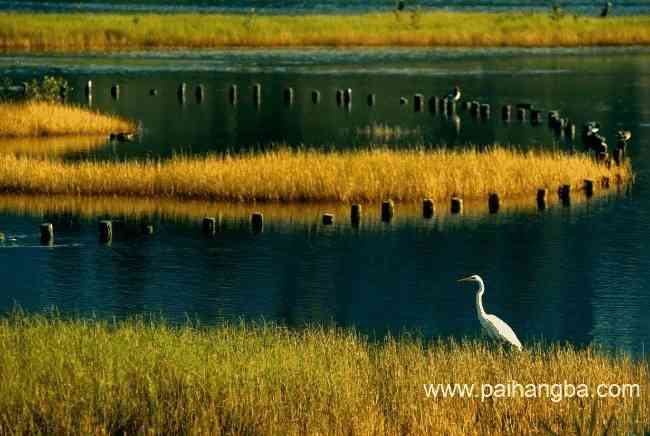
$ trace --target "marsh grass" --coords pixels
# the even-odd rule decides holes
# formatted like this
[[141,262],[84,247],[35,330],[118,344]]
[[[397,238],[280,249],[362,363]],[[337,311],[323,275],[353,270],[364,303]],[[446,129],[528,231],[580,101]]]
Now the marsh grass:
[[530,195],[545,186],[552,192],[561,184],[572,184],[575,190],[582,188],[584,179],[600,180],[604,175],[614,180],[618,175],[624,183],[633,178],[629,164],[609,169],[583,154],[568,154],[557,151],[523,151],[494,146],[484,151],[474,149],[394,150],[383,148],[355,151],[292,150],[284,148],[261,153],[199,157],[177,156],[165,161],[91,161],[73,162],[6,155],[0,155],[0,193],[151,197],[234,201],[327,202],[337,203],[356,202],[376,202],[388,198],[398,201],[420,201],[425,198],[446,202],[453,195],[482,200],[491,192],[498,192],[503,198]]
[[260,47],[316,46],[451,46],[456,47],[517,46],[526,47],[561,46],[645,45],[650,43],[650,17],[642,16],[600,18],[581,16],[554,16],[544,13],[508,12],[501,13],[427,12],[418,10],[409,12],[396,12],[344,15],[269,16],[245,14],[82,14],[0,13],[0,48],[16,50],[83,50],[88,49],[107,50],[158,47],[218,47],[237,46]]
[[[606,355],[592,348],[579,350],[570,346],[529,344],[522,353],[514,353],[486,342],[441,340],[428,343],[411,334],[372,342],[355,332],[331,327],[310,326],[296,331],[264,323],[204,327],[194,324],[176,326],[145,318],[111,322],[82,319],[65,320],[58,317],[15,314],[0,321],[0,433],[23,434],[331,434],[436,434],[469,435],[542,434],[547,429],[563,434],[576,434],[576,423],[601,435],[611,418],[610,434],[649,429],[648,363],[634,361],[627,357]],[[561,383],[586,384],[594,393],[598,384],[639,384],[640,396],[624,398],[566,398],[556,403],[547,397],[525,398],[516,395],[508,399],[426,398],[424,383],[454,383],[495,384],[513,381],[523,384]]]
[[107,138],[105,134],[100,135],[74,135],[39,137],[0,137],[0,154],[11,154],[23,156],[42,157],[60,157],[68,154],[81,153],[86,153],[97,149],[106,144]]
[[132,122],[117,116],[103,114],[77,106],[46,102],[20,102],[18,103],[0,103],[0,137],[27,137],[77,135],[92,135],[107,134],[111,132],[132,131],[136,128]]

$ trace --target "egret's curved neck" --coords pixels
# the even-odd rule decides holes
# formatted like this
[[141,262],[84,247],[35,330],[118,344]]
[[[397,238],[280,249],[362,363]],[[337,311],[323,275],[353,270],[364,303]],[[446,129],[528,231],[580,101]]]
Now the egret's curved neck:
[[476,294],[476,305],[477,315],[480,317],[485,317],[486,313],[483,307],[482,298],[485,289],[484,288],[484,284],[482,281],[478,281],[479,285],[479,287]]

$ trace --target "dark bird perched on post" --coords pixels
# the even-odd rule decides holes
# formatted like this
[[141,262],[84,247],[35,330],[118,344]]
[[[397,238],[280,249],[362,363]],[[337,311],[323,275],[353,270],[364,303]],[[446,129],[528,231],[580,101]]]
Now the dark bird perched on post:
[[461,95],[461,91],[459,87],[460,86],[455,86],[449,93],[447,97],[447,101],[454,102],[458,101],[460,99]]
[[612,7],[612,2],[608,1],[606,1],[601,12],[600,17],[607,17]]
[[600,128],[600,124],[592,121],[587,123],[583,125],[582,136],[583,142],[586,148],[593,150],[599,155],[602,153],[607,153],[607,145],[606,140],[603,136],[598,134]]

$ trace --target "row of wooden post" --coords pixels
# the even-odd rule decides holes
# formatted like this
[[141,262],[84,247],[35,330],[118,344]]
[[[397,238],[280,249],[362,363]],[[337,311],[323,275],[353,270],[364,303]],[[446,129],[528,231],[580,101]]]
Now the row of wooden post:
[[[109,220],[101,220],[99,224],[99,238],[101,243],[111,243],[114,234],[113,221]],[[389,199],[381,202],[381,221],[389,222],[394,218],[395,208],[394,201]],[[41,243],[47,245],[53,244],[54,238],[54,228],[52,223],[44,223],[40,225]],[[217,229],[217,217],[204,217],[202,224],[203,234],[210,235],[216,234]],[[264,226],[264,215],[260,212],[254,212],[250,218],[252,231],[258,233],[262,231]],[[565,184],[558,187],[558,196],[563,205],[570,206],[571,185]],[[500,196],[496,192],[488,195],[488,211],[493,214],[498,212],[501,206]],[[362,205],[353,203],[350,214],[351,224],[356,227],[360,225],[362,214]],[[435,209],[433,200],[427,198],[422,201],[422,218],[429,219],[433,217]],[[547,209],[548,195],[548,189],[543,188],[538,190],[536,197],[538,209],[543,210]],[[450,213],[459,214],[463,212],[463,199],[454,195],[450,201]],[[594,180],[586,179],[582,188],[587,197],[592,197],[595,189],[595,184]],[[335,221],[335,215],[331,213],[324,213],[322,217],[322,225],[332,225]],[[142,235],[151,235],[155,232],[152,224],[144,224],[141,228]],[[609,177],[602,177],[600,186],[605,189],[609,188],[610,182]]]

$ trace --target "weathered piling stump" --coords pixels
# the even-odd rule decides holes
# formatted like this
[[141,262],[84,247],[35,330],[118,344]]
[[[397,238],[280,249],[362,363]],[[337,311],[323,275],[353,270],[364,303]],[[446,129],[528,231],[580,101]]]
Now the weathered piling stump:
[[204,217],[202,223],[202,230],[205,235],[214,235],[216,232],[216,227],[217,221],[215,217]]
[[463,201],[460,197],[453,196],[451,199],[451,204],[450,209],[452,214],[458,214],[462,213],[463,209]]
[[263,231],[264,222],[264,218],[262,213],[260,212],[255,212],[251,214],[251,227],[253,232],[255,233],[259,233]]
[[437,113],[439,109],[440,102],[439,97],[435,96],[431,96],[428,101],[429,109],[430,113]]
[[352,226],[357,227],[358,227],[361,221],[362,210],[362,206],[359,204],[352,204],[351,207],[351,222]]
[[612,151],[612,157],[616,165],[617,166],[621,166],[621,165],[624,161],[624,156],[623,151],[621,148],[617,148]]
[[494,214],[498,212],[500,208],[500,199],[498,194],[496,193],[490,193],[488,199],[488,207],[490,214]]
[[417,112],[422,112],[424,107],[424,96],[421,94],[415,94],[413,98],[414,107],[414,111]]
[[339,106],[342,106],[343,104],[343,90],[341,89],[337,89],[336,92],[336,101]]
[[196,102],[201,103],[204,101],[205,97],[205,86],[202,84],[197,85],[195,91]]
[[177,96],[180,103],[185,103],[186,99],[186,95],[187,85],[184,81],[179,86],[177,90]]
[[158,92],[157,89],[153,88],[152,87],[149,91],[149,95],[152,96],[157,96]]
[[603,176],[601,179],[601,188],[605,189],[609,189],[610,185],[610,178],[606,176]]
[[533,110],[534,106],[533,104],[529,103],[525,103],[519,102],[521,103],[517,103],[516,106],[517,109],[521,108],[529,112]]
[[141,231],[142,235],[146,236],[150,236],[154,234],[154,225],[145,223],[141,225]]
[[92,100],[93,94],[93,84],[92,80],[88,80],[84,88],[84,93],[87,100]]
[[400,105],[406,105],[408,103],[408,99],[405,97],[400,97]]
[[315,104],[319,104],[320,102],[321,96],[320,91],[316,90],[313,90],[311,94],[312,103]]
[[434,214],[434,205],[433,200],[427,198],[423,200],[422,205],[422,210],[423,218],[428,219],[432,218]]
[[510,105],[506,105],[502,106],[502,120],[508,122],[511,120],[512,108],[512,106]]
[[462,105],[463,110],[468,111],[470,111],[471,107],[471,101],[464,101],[463,100]]
[[571,186],[567,184],[566,184],[559,186],[558,193],[559,197],[561,201],[564,206],[569,206],[570,204],[570,200]]
[[99,222],[99,236],[100,242],[105,243],[111,243],[113,236],[113,225],[112,221],[108,220],[103,220]]
[[41,244],[45,245],[49,245],[53,244],[54,238],[54,229],[52,223],[42,223],[40,226],[40,240]]
[[536,198],[537,204],[537,206],[539,210],[545,210],[547,206],[548,190],[546,189],[538,189]]
[[527,112],[525,108],[517,108],[517,112],[516,113],[518,122],[519,121],[525,121],[527,117]]
[[481,118],[486,119],[490,117],[490,105],[488,104],[481,104],[480,107],[480,114]]
[[386,222],[390,222],[392,219],[394,215],[394,204],[393,200],[388,199],[388,200],[383,201],[381,207],[381,217],[382,221]]
[[258,107],[261,106],[262,98],[262,85],[258,83],[255,83],[252,88],[253,100],[254,102]]
[[368,94],[367,98],[367,102],[368,106],[373,107],[376,103],[376,98],[375,94],[371,93],[372,94]]
[[594,190],[594,181],[590,179],[585,179],[584,182],[584,190],[585,194],[588,198],[593,196]]
[[473,101],[471,102],[470,111],[471,115],[475,116],[473,117],[478,117],[478,116],[480,112],[480,103],[477,101]]
[[344,90],[343,97],[344,102],[346,105],[350,105],[352,102],[352,89],[350,88],[348,88]]
[[237,104],[238,98],[238,88],[236,84],[233,84],[229,86],[228,95],[230,104],[233,105]]
[[446,100],[446,113],[448,116],[452,116],[456,113],[456,109],[455,102],[450,100]]
[[565,136],[572,140],[574,140],[576,135],[576,125],[572,122],[567,122],[565,128],[564,126],[564,130]]
[[283,93],[283,97],[285,105],[289,106],[293,105],[294,97],[294,92],[293,88],[289,87],[288,87],[284,89]]
[[331,225],[334,223],[335,215],[331,213],[324,213],[322,217],[322,224],[325,225]]
[[120,85],[118,84],[113,84],[111,87],[110,92],[111,96],[114,100],[118,100],[120,96]]
[[538,125],[542,123],[542,111],[534,109],[530,111],[530,116],[531,124],[534,125]]
[[559,116],[559,111],[555,110],[552,110],[548,112],[548,123],[549,127],[553,127],[556,122],[560,117]]

